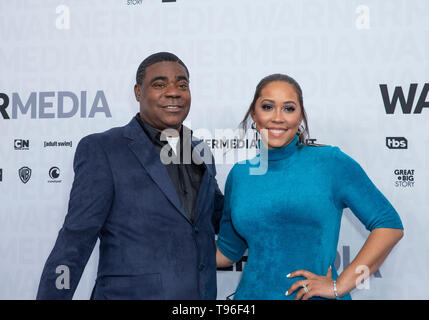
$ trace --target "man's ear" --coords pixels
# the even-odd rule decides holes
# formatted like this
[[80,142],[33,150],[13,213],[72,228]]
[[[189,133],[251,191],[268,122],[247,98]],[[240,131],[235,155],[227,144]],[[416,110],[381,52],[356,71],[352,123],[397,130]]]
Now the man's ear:
[[138,84],[135,84],[134,88],[135,96],[137,101],[140,101],[141,90]]

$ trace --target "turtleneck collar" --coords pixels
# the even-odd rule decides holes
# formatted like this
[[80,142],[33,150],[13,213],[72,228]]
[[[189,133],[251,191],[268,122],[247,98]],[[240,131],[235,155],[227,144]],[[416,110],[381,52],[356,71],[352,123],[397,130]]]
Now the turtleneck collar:
[[296,135],[293,141],[292,141],[288,144],[282,147],[278,148],[268,149],[262,145],[261,140],[258,141],[258,145],[260,149],[260,152],[261,158],[265,158],[265,155],[268,155],[268,161],[285,159],[291,156],[298,148],[298,136]]

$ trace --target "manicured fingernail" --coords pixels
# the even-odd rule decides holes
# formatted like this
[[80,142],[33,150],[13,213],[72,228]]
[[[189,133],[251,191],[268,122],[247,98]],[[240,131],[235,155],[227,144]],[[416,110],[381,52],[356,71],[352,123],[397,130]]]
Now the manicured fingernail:
[[286,291],[285,295],[288,296],[288,291]]
[[290,273],[285,276],[288,278],[290,278],[291,273],[290,275]]

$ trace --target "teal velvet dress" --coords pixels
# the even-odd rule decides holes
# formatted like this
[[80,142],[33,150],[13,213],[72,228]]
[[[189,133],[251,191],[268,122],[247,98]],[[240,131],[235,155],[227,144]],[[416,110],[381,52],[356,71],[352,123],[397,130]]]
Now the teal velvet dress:
[[[388,228],[403,229],[400,217],[389,202],[371,181],[359,164],[336,147],[330,146],[299,146],[297,137],[290,144],[278,149],[266,149],[253,159],[240,163],[236,163],[229,173],[225,187],[225,195],[224,210],[217,242],[219,250],[232,261],[239,261],[248,248],[248,257],[234,299],[293,299],[299,290],[288,296],[284,294],[295,281],[306,279],[301,277],[287,278],[288,273],[303,269],[319,275],[326,275],[328,268],[332,268],[333,279],[339,277],[334,265],[336,255],[343,208],[348,207],[369,231],[379,228]],[[251,174],[251,169],[267,164],[267,173],[258,175]],[[350,293],[341,299],[351,299]]]

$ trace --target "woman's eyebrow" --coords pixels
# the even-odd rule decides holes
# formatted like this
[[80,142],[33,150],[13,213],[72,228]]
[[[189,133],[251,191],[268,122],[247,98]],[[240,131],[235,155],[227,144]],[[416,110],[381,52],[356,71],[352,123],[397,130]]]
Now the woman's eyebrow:
[[[296,105],[296,102],[291,100],[287,100],[289,101],[284,101],[283,104],[292,104]],[[262,102],[266,101],[274,104],[275,102],[274,100],[268,99],[264,99],[260,102]]]

